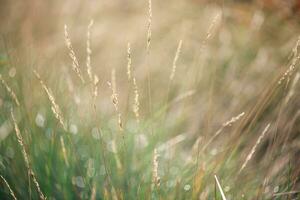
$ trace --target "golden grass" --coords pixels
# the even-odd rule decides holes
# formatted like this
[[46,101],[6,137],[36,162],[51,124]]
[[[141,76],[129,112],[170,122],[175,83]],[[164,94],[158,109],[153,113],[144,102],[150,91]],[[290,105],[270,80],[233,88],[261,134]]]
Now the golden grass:
[[[64,79],[56,79],[60,74],[59,70],[50,71],[47,80],[43,80],[38,72],[33,71],[46,94],[55,118],[45,115],[45,126],[31,128],[48,134],[48,130],[68,133],[68,121],[76,123],[78,134],[69,134],[67,143],[62,136],[51,136],[51,145],[45,146],[48,137],[32,135],[38,145],[28,151],[37,155],[41,147],[41,153],[50,154],[61,160],[56,163],[39,163],[39,158],[32,159],[38,177],[52,178],[51,167],[67,175],[53,178],[54,182],[42,181],[42,189],[49,198],[69,197],[94,200],[99,198],[110,199],[157,199],[213,199],[213,181],[223,200],[239,198],[247,191],[246,198],[268,198],[271,193],[262,190],[276,184],[286,186],[290,192],[278,192],[278,195],[294,195],[297,170],[292,156],[298,143],[282,133],[294,131],[297,117],[294,113],[298,96],[297,90],[299,53],[299,38],[294,48],[286,70],[280,76],[276,66],[287,48],[277,49],[265,44],[260,32],[248,33],[249,29],[230,23],[236,23],[230,9],[210,5],[205,8],[198,8],[196,1],[192,3],[174,2],[165,10],[160,9],[166,2],[148,2],[130,4],[125,8],[117,3],[103,4],[104,13],[89,13],[98,23],[94,24],[92,19],[86,28],[86,18],[77,22],[78,30],[86,30],[86,42],[82,52],[73,48],[81,40],[72,42],[66,24],[64,39],[72,62],[71,66],[80,85],[69,93],[65,89]],[[286,157],[282,152],[289,154],[290,169],[277,170],[283,173],[292,171],[293,175],[281,175],[282,179],[275,177],[271,185],[258,186],[272,163],[260,162],[257,170],[249,167],[244,180],[236,181],[231,179],[246,169],[254,154],[261,152],[259,146],[269,129],[270,123],[258,138],[251,136],[258,127],[276,117],[276,130],[272,130],[266,152],[261,153],[262,158],[265,154],[278,155],[274,160],[281,166],[280,157]],[[20,108],[22,117],[28,117],[29,121],[33,118],[29,113],[38,109],[46,112],[51,109],[42,107],[42,101],[36,109],[35,98],[27,95],[26,82],[18,80],[20,94],[15,94],[0,74],[0,80],[6,89],[8,97],[17,105],[21,105],[16,96],[24,97],[24,108]],[[11,112],[19,147],[21,146],[26,168],[32,178],[41,199],[45,197],[33,172],[17,122]],[[219,122],[219,118],[242,110],[245,111],[224,122],[216,132],[212,131]],[[72,176],[81,177],[85,186],[69,185]],[[105,80],[111,70],[111,79],[106,88],[101,86],[99,78]],[[95,161],[95,173],[89,176],[90,160]],[[260,61],[260,51],[267,52],[267,63]],[[257,88],[267,84],[270,88],[260,94]],[[56,56],[61,54],[59,45],[52,45]],[[74,96],[80,98],[75,106],[68,98]],[[127,43],[126,62],[124,58],[125,51],[117,51],[126,45],[126,41],[132,41]],[[223,189],[217,176],[212,174],[220,174],[225,184]],[[25,194],[21,187],[16,183],[16,193]],[[147,8],[146,28],[143,12],[141,8]],[[289,91],[278,90],[284,82]],[[14,174],[13,169],[7,169],[7,178]],[[60,108],[69,109],[71,115],[64,114]],[[251,149],[245,160],[242,155],[247,149]],[[85,69],[78,63],[85,57]],[[119,132],[121,132],[123,148],[119,146],[120,138]],[[116,71],[120,72],[117,86]],[[276,106],[284,99],[284,106]],[[8,100],[4,97],[4,110]],[[144,35],[140,29],[135,27],[144,27]],[[276,149],[278,143],[285,147]],[[201,36],[203,28],[209,27]],[[19,78],[25,76],[18,71]],[[176,50],[171,44],[177,43]],[[127,102],[122,101],[127,94]],[[46,44],[48,40],[57,38],[47,37]],[[50,88],[59,90],[53,93]],[[269,81],[276,76],[275,82]],[[236,124],[237,128],[228,128]],[[148,103],[150,108],[143,108]],[[272,29],[268,23],[267,30]],[[92,52],[92,46],[97,47]],[[294,76],[293,82],[288,84]],[[272,58],[278,54],[278,58]],[[172,153],[168,154],[172,147]]]
[[120,131],[123,131],[123,125],[121,112],[119,110],[119,104],[117,91],[116,86],[116,80],[115,69],[113,69],[111,73],[111,82],[107,82],[109,87],[110,88],[112,93],[111,96],[111,100],[114,107],[117,115],[118,117],[118,126]]
[[182,44],[182,40],[180,40],[178,44],[178,45],[175,56],[173,61],[172,70],[169,78],[171,82],[172,81],[173,81],[175,74],[177,65],[177,61],[179,57],[181,50]]
[[72,61],[72,68],[73,70],[79,78],[83,83],[85,82],[79,66],[79,63],[74,51],[73,47],[72,46],[71,40],[69,36],[68,29],[67,25],[65,25],[64,28],[65,39],[65,43],[69,51],[69,55]]
[[9,87],[7,83],[3,78],[1,74],[0,75],[0,80],[1,82],[4,86],[6,90],[14,101],[17,106],[20,106],[20,104],[18,99],[14,91]]
[[67,131],[67,125],[65,123],[64,116],[63,118],[62,112],[58,104],[57,104],[53,94],[52,93],[52,92],[45,84],[41,78],[39,74],[35,69],[34,72],[34,73],[36,77],[39,81],[42,87],[46,93],[49,100],[51,104],[51,109],[55,117],[59,122],[65,131],[66,129]]
[[17,200],[16,196],[15,195],[15,194],[11,188],[9,184],[6,180],[1,174],[0,177],[5,184],[9,190],[10,195],[11,195],[14,200]]
[[139,106],[140,108],[139,93],[138,88],[135,77],[133,77],[133,86],[134,96],[133,111],[137,121],[138,122],[140,121]]
[[132,71],[131,67],[132,63],[131,54],[131,45],[128,41],[127,48],[127,73],[128,81],[132,80],[131,79],[132,74],[131,69]]
[[212,142],[213,142],[215,138],[219,136],[222,131],[225,129],[223,128],[229,127],[231,126],[241,118],[243,117],[245,113],[243,112],[239,114],[238,115],[233,117],[228,121],[222,124],[221,128],[217,130],[217,131],[205,144],[202,149],[203,152]]
[[295,70],[297,63],[300,58],[300,52],[299,54],[298,49],[300,46],[300,37],[299,37],[292,51],[292,60],[290,65],[286,71],[279,80],[278,83],[280,85],[281,85],[283,81],[287,79],[287,81],[288,83],[291,76]]
[[262,133],[257,140],[255,144],[252,148],[250,152],[247,156],[247,157],[244,162],[238,173],[242,173],[240,172],[246,167],[248,163],[251,159],[255,152],[258,145],[259,145],[266,134],[267,133],[270,126],[270,124],[268,124],[265,128]]
[[87,53],[86,66],[87,73],[89,78],[92,83],[93,81],[93,76],[91,64],[91,52],[92,54],[91,45],[91,30],[94,23],[94,22],[95,21],[91,20],[88,26],[87,31],[87,40],[86,44],[87,48],[86,46],[87,50],[86,48]]
[[149,54],[151,42],[152,32],[152,1],[150,0],[148,0],[148,18],[147,33],[147,54]]
[[17,137],[19,145],[21,149],[25,163],[27,169],[28,175],[30,175],[31,176],[37,191],[41,200],[45,200],[46,199],[45,196],[42,191],[40,187],[34,172],[31,167],[30,164],[28,155],[26,151],[23,139],[21,133],[17,124],[17,122],[13,113],[13,110],[11,110],[11,117],[14,125],[15,133]]
[[159,165],[158,160],[158,156],[159,156],[156,147],[153,152],[152,168],[152,190],[153,190],[158,187],[160,186],[160,178],[158,174],[158,169]]

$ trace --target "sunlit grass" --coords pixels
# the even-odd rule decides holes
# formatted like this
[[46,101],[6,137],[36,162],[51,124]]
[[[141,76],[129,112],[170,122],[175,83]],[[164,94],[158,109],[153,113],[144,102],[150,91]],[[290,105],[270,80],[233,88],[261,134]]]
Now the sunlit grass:
[[[210,4],[201,4],[191,1],[172,3],[151,1],[141,2],[132,2],[126,8],[120,3],[84,3],[78,7],[84,9],[75,13],[67,3],[51,9],[64,14],[55,24],[51,18],[43,18],[41,25],[35,16],[29,17],[24,27],[32,26],[38,30],[35,34],[16,29],[14,34],[21,34],[21,44],[15,44],[16,35],[7,35],[11,29],[6,28],[3,33],[3,44],[0,48],[0,186],[0,199],[74,199],[281,199],[299,199],[299,136],[299,96],[298,71],[299,53],[298,24],[255,6],[244,7],[239,4],[218,5]],[[41,31],[46,24],[53,28],[52,32],[47,34]]]

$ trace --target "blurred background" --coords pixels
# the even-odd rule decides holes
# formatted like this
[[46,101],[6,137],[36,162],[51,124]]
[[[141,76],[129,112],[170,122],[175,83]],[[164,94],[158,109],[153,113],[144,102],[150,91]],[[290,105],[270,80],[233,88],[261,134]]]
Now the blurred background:
[[[299,74],[297,64],[281,86],[278,82],[291,65],[298,52],[297,40],[299,35],[300,1],[296,0],[231,0],[226,1],[188,0],[152,1],[151,40],[150,48],[147,54],[147,41],[149,13],[148,1],[121,0],[109,1],[73,1],[0,0],[0,72],[3,78],[17,95],[21,105],[15,110],[30,158],[42,189],[50,199],[90,199],[93,193],[93,184],[97,190],[95,199],[106,199],[105,187],[109,193],[107,199],[114,199],[111,183],[115,186],[117,199],[149,199],[149,187],[153,149],[177,139],[167,152],[159,151],[159,174],[161,178],[161,185],[157,199],[212,199],[214,195],[213,175],[218,174],[225,186],[228,199],[297,199],[300,185],[299,134]],[[29,182],[10,118],[10,108],[16,106],[3,84],[0,88],[0,173],[10,182],[18,197],[37,199],[36,193],[26,189]],[[68,32],[84,78],[88,80],[86,71],[87,47],[87,30],[91,20],[95,21],[91,29],[91,66],[94,74],[99,77],[98,96],[93,107],[93,97],[90,92],[90,85],[82,83],[72,68],[72,61],[65,43],[64,25],[68,26]],[[118,97],[118,111],[122,116],[124,132],[129,150],[123,154],[113,148],[114,141],[121,144],[117,124],[118,118],[111,98],[112,92],[107,84],[114,78]],[[51,103],[32,70],[37,70],[46,86],[50,88],[65,118],[68,130],[62,130],[51,110]],[[140,124],[136,122],[132,108],[134,100],[133,87],[127,76],[127,43],[131,43],[132,74],[136,79],[139,95]],[[103,128],[104,145],[108,150],[106,157],[111,168],[111,180],[103,172],[103,165],[98,152],[96,125]],[[271,127],[243,174],[236,173],[268,123]],[[199,152],[226,121],[244,112],[244,116],[233,125],[225,128],[204,151]],[[66,146],[77,150],[69,152],[71,166],[65,166],[62,155],[60,137],[65,132],[72,138],[65,138]],[[177,61],[174,79],[170,80],[176,49],[181,39],[182,45]],[[281,197],[273,194],[291,191],[296,192]],[[7,197],[7,190],[0,188],[0,197]],[[119,156],[122,164],[121,171],[118,166]],[[135,143],[137,139],[143,141],[143,145]],[[94,171],[87,174],[91,164]],[[148,85],[149,75],[151,84],[150,91]],[[73,159],[74,154],[78,156],[79,160]]]

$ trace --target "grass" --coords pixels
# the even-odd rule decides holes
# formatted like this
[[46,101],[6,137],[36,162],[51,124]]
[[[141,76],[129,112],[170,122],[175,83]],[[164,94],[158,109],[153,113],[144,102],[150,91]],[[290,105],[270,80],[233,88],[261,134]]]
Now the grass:
[[[7,14],[15,25],[8,25],[4,20],[0,50],[0,199],[206,199],[299,199],[299,82],[299,25],[297,21],[252,4],[227,3],[222,6],[210,3],[203,4],[191,1],[169,3],[150,0],[146,2],[131,1],[126,7],[120,3],[74,3],[72,11],[69,4],[56,2],[34,5],[39,8],[36,15],[17,14],[14,3],[5,2],[7,10],[16,13],[15,18]],[[45,8],[51,5],[50,11]]]

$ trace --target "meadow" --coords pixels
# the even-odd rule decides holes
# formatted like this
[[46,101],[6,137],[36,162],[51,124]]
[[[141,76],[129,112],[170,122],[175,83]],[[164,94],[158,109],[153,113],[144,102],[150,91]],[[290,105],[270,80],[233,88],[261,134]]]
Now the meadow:
[[138,1],[131,0],[101,1],[44,1],[30,0],[29,2],[2,0],[0,11],[0,199],[46,199],[50,200],[67,199],[110,199],[115,200],[130,199],[201,199],[239,200],[282,199],[293,200],[300,199],[300,124],[299,61],[300,57],[299,16],[288,7],[270,8],[263,4],[235,1],[213,1],[187,0],[160,1],[156,0]]

